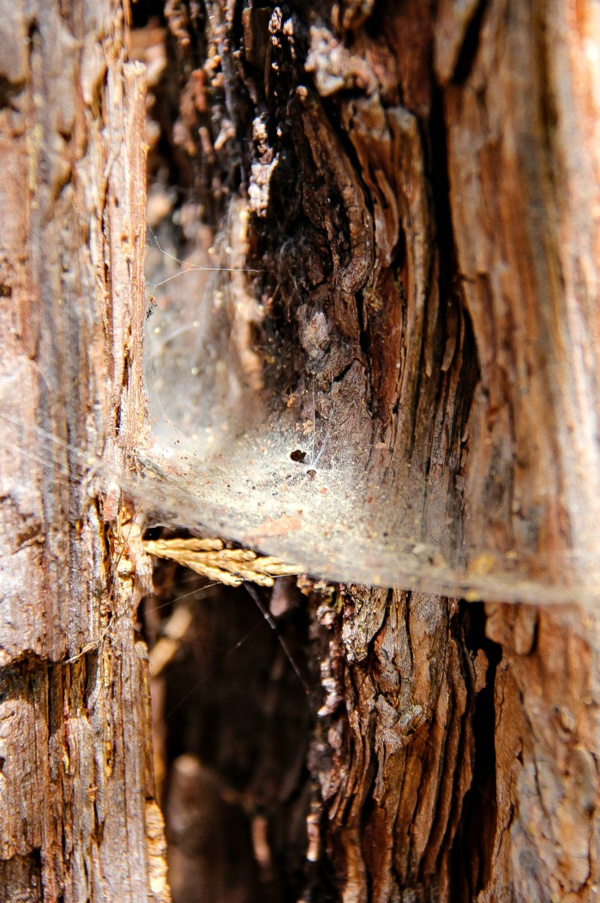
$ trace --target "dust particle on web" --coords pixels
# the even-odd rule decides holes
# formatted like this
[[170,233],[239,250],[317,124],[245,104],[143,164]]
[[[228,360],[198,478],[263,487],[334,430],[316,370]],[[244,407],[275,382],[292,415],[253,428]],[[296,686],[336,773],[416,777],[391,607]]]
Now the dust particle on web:
[[292,531],[301,529],[301,518],[298,513],[293,515],[285,515],[279,518],[275,519],[268,517],[247,536],[249,540],[252,534],[262,537],[269,536],[282,536]]

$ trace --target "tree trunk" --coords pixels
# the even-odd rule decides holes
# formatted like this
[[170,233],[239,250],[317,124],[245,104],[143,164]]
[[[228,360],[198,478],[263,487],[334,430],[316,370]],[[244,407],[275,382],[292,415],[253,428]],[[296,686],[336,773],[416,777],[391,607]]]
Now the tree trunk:
[[0,778],[0,897],[1,901],[167,900],[162,817],[153,797],[146,648],[135,634],[136,610],[148,572],[138,530],[114,491],[101,499],[98,477],[88,471],[89,463],[105,452],[123,472],[142,404],[140,322],[144,307],[142,268],[145,236],[144,67],[126,62],[124,13],[118,2],[16,4],[7,0],[0,9],[1,82],[0,145],[2,329],[1,386],[4,441],[0,466],[2,529],[0,636],[1,729]]
[[[3,369],[4,407],[23,432],[15,441],[31,457],[1,463],[7,552],[27,560],[23,587],[6,568],[8,613],[3,630],[10,749],[2,764],[11,822],[2,832],[7,886],[21,890],[32,875],[49,899],[166,891],[143,842],[152,825],[141,804],[152,796],[146,727],[144,671],[133,629],[143,563],[134,531],[109,495],[102,511],[84,486],[56,479],[79,460],[70,450],[113,446],[120,478],[133,446],[142,447],[152,498],[177,503],[180,523],[218,527],[223,535],[302,564],[315,578],[277,584],[270,594],[228,590],[191,610],[170,668],[154,666],[153,696],[164,719],[155,732],[175,900],[594,900],[598,881],[598,505],[597,140],[600,23],[591,3],[471,2],[292,3],[286,6],[168,1],[164,10],[171,37],[134,32],[133,46],[150,68],[164,39],[171,65],[151,75],[153,112],[163,137],[152,142],[149,219],[162,245],[189,260],[227,264],[206,297],[207,271],[193,268],[155,290],[149,383],[154,435],[146,445],[139,427],[142,211],[140,75],[124,62],[119,18],[80,18],[64,39],[57,13],[3,20],[28,39],[26,56],[6,56],[6,195],[31,199],[4,224],[6,307],[15,362]],[[175,568],[167,566],[155,574],[169,619],[151,602],[144,606],[151,645],[189,603],[177,598]],[[249,595],[273,615],[301,678],[288,669],[274,634],[260,638]],[[52,454],[27,437],[38,410]],[[155,247],[157,269],[173,264]],[[59,48],[61,67],[42,63]],[[13,410],[16,379],[25,403]],[[31,807],[24,783],[35,776]]]
[[[248,528],[245,498],[237,501],[238,536],[309,564],[307,569],[347,581],[325,596],[307,584],[314,666],[326,689],[307,760],[314,783],[309,793],[309,868],[304,897],[319,900],[593,899],[598,875],[597,593],[598,558],[598,336],[596,247],[598,22],[591,4],[491,2],[292,4],[282,8],[209,4],[202,11],[174,0],[166,8],[184,81],[179,116],[171,133],[179,152],[190,151],[183,184],[200,198],[208,221],[240,196],[248,209],[249,293],[262,304],[246,315],[252,340],[229,361],[267,402],[259,406],[267,464],[292,495],[295,481],[269,457],[270,424],[299,424],[294,460],[313,462],[315,434],[323,447],[311,479],[334,499],[344,530],[340,541],[334,515],[324,514],[314,545],[292,510]],[[343,450],[367,480],[348,510],[333,480]],[[377,583],[400,574],[397,591],[348,585],[367,573]],[[271,814],[271,852],[276,862],[283,833]],[[472,605],[421,590],[463,593]],[[208,762],[218,768],[224,750],[217,740]],[[234,494],[238,472],[232,464],[227,485]],[[288,527],[283,538],[272,535],[280,522]],[[277,808],[259,795],[258,808]],[[219,774],[234,781],[225,763]]]

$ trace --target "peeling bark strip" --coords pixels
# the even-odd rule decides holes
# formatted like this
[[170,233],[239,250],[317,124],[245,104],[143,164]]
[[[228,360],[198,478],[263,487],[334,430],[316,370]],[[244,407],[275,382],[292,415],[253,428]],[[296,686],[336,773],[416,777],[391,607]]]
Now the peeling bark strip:
[[[203,179],[209,171],[226,209],[229,196],[247,196],[253,289],[265,315],[252,323],[264,358],[261,382],[269,411],[285,387],[287,405],[306,421],[313,397],[318,419],[332,423],[336,442],[373,481],[375,505],[386,493],[398,502],[397,520],[427,535],[429,567],[442,566],[453,542],[462,543],[471,573],[532,578],[531,599],[549,600],[540,586],[580,586],[591,599],[598,587],[599,461],[598,272],[598,50],[600,26],[594,4],[505,0],[423,3],[419,0],[270,5],[207,3],[199,14],[184,0],[170,0],[166,9],[189,86],[200,83],[213,104],[218,128],[207,122],[205,105],[183,102],[173,136],[194,153],[187,182],[216,211]],[[320,785],[322,808],[313,800],[308,822],[309,859],[315,868],[305,898],[352,900],[593,900],[600,879],[598,837],[598,622],[593,610],[487,607],[470,607],[423,593],[345,587],[325,598],[307,585],[325,698],[310,757],[311,774]],[[404,486],[414,488],[403,508]]]
[[[2,448],[0,475],[2,566],[0,570],[0,900],[42,901],[168,900],[161,821],[152,807],[153,782],[150,750],[146,649],[134,636],[135,611],[143,588],[133,542],[120,514],[106,532],[97,486],[78,480],[80,469],[68,450],[74,447],[92,455],[113,446],[117,470],[122,466],[143,410],[139,321],[143,314],[143,278],[145,171],[144,149],[145,85],[143,68],[124,63],[124,14],[118,2],[28,3],[0,3],[1,90],[0,133],[2,215],[0,221],[1,330],[0,387],[2,409],[22,425],[19,447]],[[57,442],[60,458],[37,453],[36,426]]]
[[[595,546],[598,536],[598,434],[599,392],[598,219],[600,148],[597,142],[600,21],[594,5],[495,3],[476,11],[454,69],[451,62],[468,26],[446,3],[440,8],[435,50],[438,75],[443,82],[451,201],[459,270],[478,345],[481,379],[472,420],[471,445],[479,448],[479,461],[470,478],[474,483],[488,473],[479,502],[493,509],[499,544],[537,527],[536,543],[550,551],[549,567],[563,567],[553,551],[576,549],[591,586],[596,581]],[[490,863],[480,899],[593,900],[597,894],[600,849],[598,835],[600,733],[598,729],[600,628],[596,611],[516,609],[488,606],[487,634],[503,651],[494,689],[496,748],[496,830]]]

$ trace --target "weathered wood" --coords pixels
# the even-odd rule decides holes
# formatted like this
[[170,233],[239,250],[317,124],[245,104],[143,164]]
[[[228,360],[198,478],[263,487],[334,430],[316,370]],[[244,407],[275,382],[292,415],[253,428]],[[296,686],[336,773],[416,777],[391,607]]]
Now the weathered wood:
[[[325,698],[309,761],[322,795],[309,814],[309,859],[334,864],[335,880],[320,872],[319,892],[346,900],[593,899],[598,878],[597,659],[600,641],[594,609],[541,607],[574,585],[593,598],[598,586],[598,441],[597,168],[597,17],[591,4],[497,2],[411,3],[293,4],[285,10],[245,9],[237,26],[232,5],[210,4],[210,17],[196,20],[188,4],[170,2],[168,10],[184,70],[202,84],[225,131],[210,133],[201,105],[182,103],[176,134],[197,156],[194,187],[202,196],[205,160],[223,191],[248,197],[252,284],[265,318],[253,321],[265,359],[259,384],[283,422],[301,423],[316,415],[373,481],[375,505],[387,492],[445,562],[457,542],[472,573],[487,574],[496,597],[522,575],[540,606],[473,606],[419,593],[346,587],[338,594],[309,596]],[[402,508],[403,488],[414,509]],[[204,144],[192,138],[203,126]]]
[[[436,61],[444,90],[451,206],[460,278],[477,340],[481,374],[472,421],[471,456],[479,460],[470,479],[481,486],[471,516],[475,525],[493,508],[498,547],[540,547],[543,563],[560,580],[574,561],[593,587],[597,578],[598,469],[598,222],[598,59],[600,24],[591,3],[573,7],[561,2],[544,5],[496,2],[479,12],[459,65],[449,62],[465,36],[460,22],[436,31]],[[494,685],[496,777],[495,835],[480,898],[594,900],[598,878],[599,745],[597,668],[600,634],[596,610],[551,610],[489,606],[486,632],[503,650]]]
[[[190,816],[203,848],[204,815],[191,804],[204,792],[221,826],[230,816],[252,826],[262,887],[321,900],[593,899],[598,881],[598,624],[594,609],[544,608],[544,590],[598,583],[598,531],[597,80],[598,23],[591,3],[464,2],[299,3],[285,9],[212,2],[205,8],[170,0],[167,11],[185,79],[174,137],[185,189],[195,190],[212,225],[229,215],[235,266],[248,248],[253,275],[231,274],[232,342],[238,381],[253,390],[243,417],[267,416],[283,429],[319,420],[373,485],[355,519],[388,495],[412,538],[425,537],[430,571],[462,549],[467,570],[502,580],[520,572],[540,594],[540,606],[471,606],[426,593],[304,584],[323,697],[303,778],[308,717],[292,691],[277,692],[264,650],[255,650],[244,690],[260,705],[264,734],[253,729],[249,705],[216,679],[199,720],[212,718],[216,701],[234,713],[235,730],[220,721],[210,762],[178,759],[191,776],[189,797],[170,815],[179,887],[214,895],[229,873],[221,861],[203,865],[186,847],[176,815]],[[13,568],[3,568],[2,676],[6,690],[1,751],[3,876],[13,898],[48,899],[166,896],[159,821],[152,798],[144,654],[133,635],[141,562],[139,535],[116,514],[116,496],[99,505],[94,481],[77,484],[75,447],[93,456],[107,446],[120,472],[143,423],[139,335],[143,235],[142,98],[139,72],[124,64],[122,23],[114,7],[95,6],[70,19],[44,8],[31,21],[11,6],[1,24],[20,40],[5,40],[1,191],[6,200],[2,225],[3,409],[20,425],[10,457],[2,450],[3,541]],[[251,899],[257,870],[251,866],[236,888]],[[39,446],[37,411],[52,451]],[[246,623],[230,606],[225,627]],[[204,755],[205,735],[188,752]],[[295,722],[282,744],[280,725]],[[102,516],[112,523],[105,543]]]
[[2,563],[0,571],[1,758],[0,789],[0,900],[168,900],[160,817],[153,808],[146,650],[135,634],[136,608],[149,575],[135,527],[113,497],[99,498],[99,481],[81,465],[107,454],[117,473],[125,471],[128,447],[143,415],[140,326],[144,310],[143,281],[145,170],[144,148],[145,86],[143,67],[125,62],[123,8],[109,1],[97,3],[0,4],[2,107],[0,117],[2,219],[0,225],[2,308],[0,388],[5,436],[0,460]]

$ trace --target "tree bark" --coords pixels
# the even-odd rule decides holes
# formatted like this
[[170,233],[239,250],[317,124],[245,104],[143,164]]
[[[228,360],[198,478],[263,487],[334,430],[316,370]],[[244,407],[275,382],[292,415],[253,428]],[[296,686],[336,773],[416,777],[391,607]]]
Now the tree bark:
[[[472,601],[485,597],[529,604],[469,604],[418,590],[417,568],[398,591],[346,585],[324,597],[307,586],[314,649],[326,694],[307,762],[321,792],[309,803],[309,859],[320,863],[307,885],[312,899],[377,900],[593,899],[598,876],[597,574],[598,380],[597,236],[597,18],[591,4],[491,2],[293,4],[279,8],[209,4],[198,17],[190,5],[172,0],[166,9],[186,81],[174,138],[193,152],[185,183],[206,198],[206,171],[226,206],[231,194],[247,198],[253,295],[263,303],[253,328],[264,351],[256,389],[273,400],[283,388],[296,419],[328,422],[336,448],[346,447],[377,488],[375,505],[387,494],[425,539],[430,569],[453,562],[463,576],[454,584]],[[347,543],[355,558],[371,554],[354,543],[350,523]],[[217,117],[218,130],[205,117],[207,96]],[[353,517],[367,519],[367,491]],[[294,534],[285,549],[306,549]]]
[[145,233],[144,70],[126,61],[124,8],[109,1],[97,3],[2,3],[0,22],[2,108],[0,114],[2,220],[0,227],[3,343],[0,385],[4,433],[0,469],[2,523],[0,634],[1,731],[0,776],[0,899],[4,901],[168,900],[162,819],[153,795],[146,649],[135,633],[137,603],[149,576],[136,527],[114,490],[102,499],[99,478],[88,465],[106,454],[118,473],[124,473],[138,419],[143,413],[140,330],[144,307],[142,271]]
[[[276,613],[309,695],[285,667],[275,639],[244,643],[258,629],[244,597],[229,589],[195,610],[176,662],[153,683],[166,698],[161,742],[174,899],[273,900],[594,900],[598,881],[598,485],[597,129],[599,21],[591,3],[491,1],[293,3],[286,6],[168,1],[170,67],[153,93],[164,144],[154,146],[152,177],[165,188],[165,160],[179,195],[175,211],[184,234],[193,197],[212,233],[193,228],[186,252],[195,261],[220,227],[229,268],[209,303],[208,355],[182,354],[183,368],[214,378],[192,396],[165,352],[170,393],[194,430],[197,419],[232,436],[222,483],[212,470],[204,486],[206,508],[228,536],[297,555],[312,571],[344,581],[289,580],[257,599]],[[24,37],[6,55],[4,207],[3,307],[10,353],[2,367],[3,408],[21,431],[1,465],[5,552],[24,566],[4,570],[2,651],[6,692],[0,781],[7,797],[3,868],[12,898],[78,899],[147,894],[166,899],[152,794],[143,652],[132,631],[145,568],[134,529],[109,495],[102,509],[82,483],[57,478],[107,444],[120,477],[140,433],[143,209],[140,74],[124,62],[122,22],[113,6],[75,15],[6,13],[7,29]],[[188,270],[184,292],[176,281],[155,295],[159,307],[176,304],[181,328],[198,307],[207,274]],[[259,504],[275,492],[304,502],[265,517]],[[173,598],[174,568],[156,572],[174,615],[185,603]],[[170,623],[148,604],[145,626],[151,641]],[[246,651],[246,671],[221,649],[232,641]],[[281,466],[275,433],[296,436]],[[51,450],[37,446],[36,410]],[[242,445],[257,421],[259,444]]]

